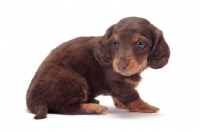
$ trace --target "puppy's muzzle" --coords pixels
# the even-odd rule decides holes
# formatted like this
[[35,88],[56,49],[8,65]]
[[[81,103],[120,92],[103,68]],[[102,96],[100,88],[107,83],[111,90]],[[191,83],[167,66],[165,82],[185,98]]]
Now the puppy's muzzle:
[[113,67],[114,71],[121,74],[122,75],[126,76],[130,76],[139,72],[143,71],[143,70],[146,66],[147,62],[146,59],[144,59],[140,62],[139,63],[136,59],[132,58],[128,59],[130,58],[126,59],[128,58],[119,58],[115,57],[113,61]]
[[127,59],[120,59],[118,63],[117,64],[118,69],[123,72],[126,71],[127,68],[129,63]]

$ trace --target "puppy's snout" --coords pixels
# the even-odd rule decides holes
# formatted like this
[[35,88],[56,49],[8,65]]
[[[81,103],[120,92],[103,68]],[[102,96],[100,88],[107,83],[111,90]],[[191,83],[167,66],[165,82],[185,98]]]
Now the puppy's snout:
[[121,59],[117,64],[118,69],[121,71],[125,71],[127,69],[128,65],[128,61],[127,60]]

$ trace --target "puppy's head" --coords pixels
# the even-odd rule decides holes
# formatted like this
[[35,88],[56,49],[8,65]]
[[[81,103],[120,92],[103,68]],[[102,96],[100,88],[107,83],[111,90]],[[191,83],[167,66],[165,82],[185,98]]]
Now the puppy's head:
[[114,71],[124,76],[129,76],[138,73],[142,72],[148,66],[155,69],[161,68],[167,64],[170,55],[170,51],[168,46],[163,36],[162,31],[157,28],[144,18],[130,17],[121,20],[116,24],[112,25],[111,27],[107,29],[106,33],[101,39],[99,45],[99,53],[102,55],[96,55],[96,58],[102,66],[113,66]]

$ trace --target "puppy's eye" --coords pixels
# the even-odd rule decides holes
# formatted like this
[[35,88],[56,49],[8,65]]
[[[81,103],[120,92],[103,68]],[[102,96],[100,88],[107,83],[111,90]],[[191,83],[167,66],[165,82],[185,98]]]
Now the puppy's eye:
[[142,43],[142,42],[138,42],[135,44],[136,48],[140,49],[144,48],[145,44]]
[[114,41],[113,44],[113,48],[118,48],[118,43]]

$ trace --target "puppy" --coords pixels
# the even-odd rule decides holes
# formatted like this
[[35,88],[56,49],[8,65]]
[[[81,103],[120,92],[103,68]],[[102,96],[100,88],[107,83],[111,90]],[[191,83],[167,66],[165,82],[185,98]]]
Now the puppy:
[[108,28],[104,36],[98,37],[79,37],[64,43],[55,48],[46,58],[39,67],[33,78],[27,91],[26,100],[27,106],[30,111],[35,114],[35,119],[41,119],[46,117],[47,113],[74,114],[102,114],[106,112],[107,108],[99,104],[99,101],[94,98],[100,95],[110,95],[112,98],[116,107],[126,109],[132,112],[143,112],[152,113],[156,112],[160,109],[148,104],[141,99],[136,89],[137,86],[141,79],[140,73],[148,67],[156,69],[161,68],[167,64],[170,56],[170,51],[161,31],[144,18],[132,17],[128,17],[121,20],[117,23]]

